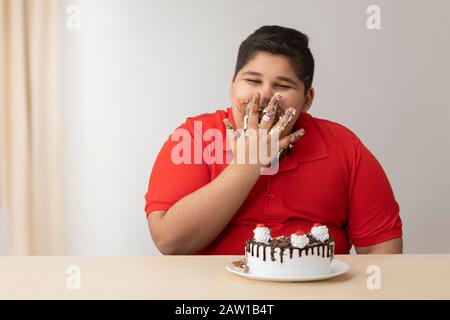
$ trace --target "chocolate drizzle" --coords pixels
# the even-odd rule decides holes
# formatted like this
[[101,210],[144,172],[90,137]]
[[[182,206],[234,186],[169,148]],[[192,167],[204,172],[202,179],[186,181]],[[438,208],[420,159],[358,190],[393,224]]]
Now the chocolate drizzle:
[[289,250],[289,257],[292,259],[295,250],[299,251],[297,256],[302,257],[303,251],[306,257],[310,254],[310,248],[311,250],[311,255],[315,255],[330,258],[331,261],[334,257],[334,242],[332,236],[324,242],[317,240],[308,234],[308,236],[310,243],[303,248],[294,247],[290,242],[290,237],[283,236],[270,240],[268,244],[257,242],[253,239],[246,240],[246,252],[250,253],[253,257],[255,255],[254,250],[256,246],[256,257],[259,258],[259,248],[262,247],[263,253],[263,261],[266,261],[266,248],[270,246],[270,253],[271,261],[275,261],[275,249],[278,248],[279,252],[280,262],[283,263],[283,254],[286,249]]

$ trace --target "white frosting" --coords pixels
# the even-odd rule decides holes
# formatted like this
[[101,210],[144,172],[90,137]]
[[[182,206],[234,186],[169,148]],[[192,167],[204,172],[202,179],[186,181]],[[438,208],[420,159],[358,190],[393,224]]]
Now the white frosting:
[[254,234],[254,240],[258,242],[262,242],[263,243],[268,244],[271,239],[271,232],[269,228],[265,227],[257,227],[253,230]]
[[[255,249],[254,256],[249,252],[245,251],[245,255],[247,260],[247,264],[250,274],[254,275],[282,279],[324,275],[329,274],[332,270],[333,255],[327,256],[327,248],[325,247],[310,249],[308,255],[303,251],[301,258],[296,250],[291,258],[288,248],[283,251],[283,262],[281,262],[280,255],[281,253],[280,248],[275,248],[274,256],[275,260],[272,262],[271,255],[271,247],[258,246],[253,249]],[[331,246],[334,247],[334,242],[331,242]],[[264,261],[264,251],[266,259]],[[259,251],[257,255],[256,250]]]
[[302,249],[303,248],[309,243],[309,239],[306,234],[302,235],[292,234],[291,237],[290,236],[292,246],[297,247]]
[[327,229],[327,227],[322,225],[322,226],[313,227],[311,230],[311,234],[314,238],[323,242],[329,239],[328,227]]

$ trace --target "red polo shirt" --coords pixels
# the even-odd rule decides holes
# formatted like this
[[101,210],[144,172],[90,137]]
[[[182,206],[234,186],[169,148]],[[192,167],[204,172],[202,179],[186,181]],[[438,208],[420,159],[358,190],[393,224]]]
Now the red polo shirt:
[[[341,125],[331,121],[316,118],[303,111],[297,120],[295,129],[304,128],[306,133],[295,145],[293,149],[280,161],[278,173],[274,175],[261,175],[245,201],[230,222],[215,240],[197,253],[219,255],[224,254],[239,255],[243,254],[246,239],[253,237],[253,230],[258,222],[272,228],[272,236],[289,235],[299,228],[308,232],[315,222],[328,226],[330,232],[335,238],[336,254],[349,253],[351,246],[369,246],[402,236],[402,223],[399,213],[399,207],[387,177],[380,164],[374,156],[353,132]],[[145,210],[148,216],[152,211],[167,210],[180,199],[207,184],[220,174],[227,165],[204,160],[196,164],[174,164],[171,158],[172,149],[180,142],[178,137],[174,142],[169,138],[163,146],[154,164],[145,197],[146,201]],[[234,122],[231,108],[188,118],[180,127],[187,130],[193,139],[191,145],[192,158],[196,145],[203,150],[212,142],[202,137],[206,130],[213,128],[219,129],[225,139],[226,129],[221,119],[227,118]],[[224,156],[228,150],[223,150]]]

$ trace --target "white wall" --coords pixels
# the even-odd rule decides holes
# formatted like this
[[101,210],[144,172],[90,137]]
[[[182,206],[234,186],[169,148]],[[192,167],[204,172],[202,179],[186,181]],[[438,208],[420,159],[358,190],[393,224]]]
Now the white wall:
[[[228,107],[228,91],[239,43],[247,36],[263,24],[276,24],[296,28],[309,34],[317,65],[314,84],[317,96],[310,114],[338,122],[352,129],[379,159],[388,175],[401,208],[404,225],[405,252],[449,252],[447,237],[450,220],[450,125],[450,111],[447,95],[450,49],[448,38],[450,23],[447,17],[450,7],[449,1],[262,1],[129,1],[109,0],[65,1],[70,4],[79,3],[82,11],[82,28],[78,31],[65,31],[66,87],[65,93],[66,183],[66,207],[68,227],[69,254],[88,255],[121,255],[158,254],[148,234],[144,210],[144,197],[152,164],[162,144],[172,130],[188,116]],[[379,4],[382,11],[382,31],[369,31],[366,27],[366,7],[371,4]]]

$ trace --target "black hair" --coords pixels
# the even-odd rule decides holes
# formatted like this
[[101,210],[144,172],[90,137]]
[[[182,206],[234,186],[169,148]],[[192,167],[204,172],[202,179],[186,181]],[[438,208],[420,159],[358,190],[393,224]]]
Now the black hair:
[[294,29],[274,25],[270,26],[262,26],[245,39],[241,44],[238,52],[233,81],[240,70],[259,52],[265,52],[283,55],[287,57],[297,76],[303,82],[305,89],[305,95],[312,84],[314,72],[314,59],[309,47],[309,37],[301,32]]

